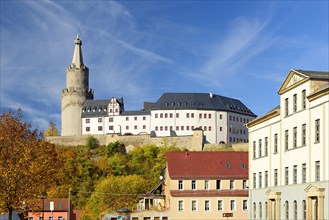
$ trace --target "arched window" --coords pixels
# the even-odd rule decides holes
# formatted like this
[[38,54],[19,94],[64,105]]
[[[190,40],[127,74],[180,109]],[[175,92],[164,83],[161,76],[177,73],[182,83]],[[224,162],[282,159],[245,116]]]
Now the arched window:
[[254,201],[253,206],[253,218],[256,219],[256,204]]
[[285,203],[285,219],[288,220],[289,218],[289,203],[287,200]]
[[303,209],[303,220],[306,220],[306,201],[304,200],[302,201]]
[[294,200],[294,220],[297,220],[297,202],[298,201]]
[[259,202],[259,219],[262,219],[262,204],[263,203]]

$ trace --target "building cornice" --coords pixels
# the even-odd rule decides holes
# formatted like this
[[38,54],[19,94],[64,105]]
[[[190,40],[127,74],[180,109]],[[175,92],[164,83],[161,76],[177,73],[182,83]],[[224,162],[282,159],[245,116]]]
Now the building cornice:
[[245,125],[249,128],[252,127],[261,123],[269,120],[270,119],[280,115],[280,108],[278,109],[276,109],[260,117],[255,119]]
[[250,191],[241,189],[242,190],[170,190],[170,192],[171,196],[176,197],[184,196],[185,197],[194,197],[213,196],[248,196]]
[[329,87],[325,89],[310,95],[307,97],[309,101],[312,101],[317,99],[326,95],[329,95]]

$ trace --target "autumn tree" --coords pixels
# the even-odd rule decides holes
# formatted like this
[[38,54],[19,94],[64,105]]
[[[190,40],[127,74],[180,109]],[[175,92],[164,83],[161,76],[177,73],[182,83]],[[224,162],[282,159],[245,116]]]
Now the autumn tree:
[[84,217],[81,219],[99,219],[100,215],[104,215],[107,211],[116,210],[123,207],[126,207],[132,210],[134,209],[139,198],[142,195],[148,190],[147,185],[147,181],[140,176],[136,175],[131,175],[127,176],[112,176],[99,182],[96,187],[87,204],[84,210]]
[[22,112],[19,110],[17,111],[11,111],[6,113],[2,113],[0,117],[0,212],[4,213],[8,213],[8,219],[11,220],[13,211],[22,212],[23,203],[33,210],[33,206],[32,201],[43,195],[54,181],[57,167],[57,154],[53,145],[43,139],[41,134],[28,123],[24,121]]
[[58,130],[56,126],[56,123],[51,121],[50,121],[47,129],[43,132],[45,134],[43,135],[47,137],[50,136],[58,136]]

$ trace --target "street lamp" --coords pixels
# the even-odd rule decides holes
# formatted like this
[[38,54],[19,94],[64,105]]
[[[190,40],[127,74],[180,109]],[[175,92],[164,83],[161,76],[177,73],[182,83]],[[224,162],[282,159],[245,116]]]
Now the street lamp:
[[47,197],[43,195],[41,196],[42,202],[42,220],[44,220],[44,199],[48,198]]

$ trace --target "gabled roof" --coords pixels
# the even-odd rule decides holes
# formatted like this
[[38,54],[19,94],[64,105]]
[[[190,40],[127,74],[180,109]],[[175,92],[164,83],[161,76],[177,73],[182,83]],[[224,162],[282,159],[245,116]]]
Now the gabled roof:
[[298,70],[297,70],[291,69],[287,76],[280,87],[278,91],[278,92],[280,95],[291,89],[295,88],[297,86],[302,84],[307,81],[311,79],[316,80],[321,80],[328,81],[329,79],[329,72],[321,71]]
[[235,178],[240,179],[248,179],[248,152],[167,152],[166,156],[167,160],[167,166],[169,175],[171,179],[231,179]]
[[[107,109],[111,99],[107,99],[103,100],[87,100],[84,104],[82,108],[82,118],[89,117],[103,117],[107,116]],[[122,108],[123,104],[123,98],[118,98],[120,99],[116,99],[116,100],[120,105]]]
[[244,105],[240,100],[232,98],[221,96],[216,94],[208,93],[164,93],[159,99],[151,108],[151,110],[161,110],[184,109],[188,109],[209,110],[213,110],[234,112],[246,115],[257,116],[253,112]]

